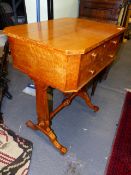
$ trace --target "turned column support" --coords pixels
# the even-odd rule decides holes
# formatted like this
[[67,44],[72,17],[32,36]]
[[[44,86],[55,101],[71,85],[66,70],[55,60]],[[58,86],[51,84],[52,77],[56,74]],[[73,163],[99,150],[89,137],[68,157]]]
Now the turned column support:
[[26,125],[32,129],[35,130],[39,130],[49,138],[49,139],[55,147],[56,148],[61,152],[59,153],[65,154],[67,152],[67,148],[62,145],[58,142],[57,138],[54,132],[51,128],[51,121],[49,113],[48,103],[47,88],[49,88],[45,85],[41,85],[41,83],[40,83],[36,81],[35,80],[36,96],[36,104],[37,116],[38,122],[39,123],[35,124],[31,121],[27,121]]
[[43,85],[37,81],[33,81],[35,82],[36,94],[36,101],[37,119],[38,123],[36,124],[29,120],[26,124],[26,125],[34,130],[39,130],[48,137],[51,142],[54,146],[54,147],[58,149],[60,153],[64,154],[67,152],[67,148],[60,144],[58,140],[57,141],[57,137],[54,132],[51,128],[51,121],[56,114],[65,107],[71,104],[71,103],[76,96],[80,96],[83,100],[84,99],[87,105],[96,112],[96,111],[100,110],[98,109],[100,108],[92,104],[88,94],[86,90],[86,86],[77,92],[75,92],[71,94],[67,94],[67,97],[63,101],[54,111],[49,114],[48,101],[47,89],[48,87],[47,85]]

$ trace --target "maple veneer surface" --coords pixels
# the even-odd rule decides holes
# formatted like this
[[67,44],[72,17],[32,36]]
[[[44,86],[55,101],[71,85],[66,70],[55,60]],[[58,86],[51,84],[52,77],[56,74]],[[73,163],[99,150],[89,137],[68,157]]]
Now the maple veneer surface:
[[64,18],[60,19],[46,21],[38,23],[27,24],[16,26],[11,27],[7,27],[4,31],[9,37],[11,51],[13,58],[14,66],[30,76],[33,79],[58,89],[64,92],[76,92],[87,83],[102,70],[112,62],[119,44],[120,38],[125,29],[115,25],[103,23],[92,21],[86,19],[72,18]]

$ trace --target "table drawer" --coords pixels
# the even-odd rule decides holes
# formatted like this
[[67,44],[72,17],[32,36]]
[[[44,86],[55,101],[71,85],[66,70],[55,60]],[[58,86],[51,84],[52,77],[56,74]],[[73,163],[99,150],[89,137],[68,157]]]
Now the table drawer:
[[85,54],[81,56],[81,61],[79,73],[79,80],[78,82],[79,86],[91,79],[94,75],[95,76],[101,67],[101,63],[102,53],[101,49],[103,48],[99,47],[95,48],[97,49],[92,50],[92,51]]
[[86,82],[87,82],[100,72],[102,70],[113,62],[117,49],[119,45],[120,37],[116,37],[111,40],[106,42],[93,50],[92,51],[85,54],[81,56],[81,61],[79,74],[79,78],[78,85],[80,86]]
[[115,58],[116,52],[117,52],[120,41],[120,37],[116,37],[111,40],[107,42],[102,45],[103,49],[103,56],[101,60],[102,60],[102,64],[106,64],[107,63],[111,60],[114,60]]
[[110,41],[109,49],[109,53],[112,54],[113,59],[117,51],[120,41],[120,36],[118,37],[116,37],[111,40]]

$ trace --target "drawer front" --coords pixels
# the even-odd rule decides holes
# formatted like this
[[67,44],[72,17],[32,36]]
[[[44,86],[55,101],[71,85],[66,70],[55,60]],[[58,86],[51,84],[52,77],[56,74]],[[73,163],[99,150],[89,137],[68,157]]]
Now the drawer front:
[[113,61],[115,58],[115,54],[116,56],[117,51],[120,41],[120,37],[118,37],[120,36],[116,37],[109,41],[105,43],[101,46],[103,49],[103,56],[101,60],[102,60],[102,64],[106,64],[107,63],[111,60]]
[[96,75],[101,66],[101,60],[102,56],[101,47],[97,47],[97,48],[88,53],[85,54],[81,56],[81,61],[79,75],[78,86],[82,86],[84,84],[94,76]]
[[85,84],[94,77],[101,71],[106,67],[112,63],[115,57],[116,52],[119,45],[120,37],[116,37],[111,40],[106,42],[100,46],[89,52],[81,56],[81,62],[80,66],[79,75],[78,86],[83,86],[81,85]]
[[115,58],[116,53],[120,42],[120,36],[118,37],[116,37],[111,40],[110,39],[110,44],[109,49],[110,47],[109,51],[113,58]]

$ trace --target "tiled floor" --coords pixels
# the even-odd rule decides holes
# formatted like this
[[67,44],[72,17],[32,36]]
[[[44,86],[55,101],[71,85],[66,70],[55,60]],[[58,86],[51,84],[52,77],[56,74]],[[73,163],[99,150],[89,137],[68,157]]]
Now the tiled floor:
[[[25,122],[29,119],[32,119],[35,123],[36,119],[35,102],[35,97],[24,94],[22,91],[31,80],[24,74],[13,69],[11,65],[9,68],[9,77],[11,81],[9,85],[13,98],[11,101],[5,98],[3,104],[3,108],[5,124],[12,129],[18,134],[30,140],[34,143],[34,147],[33,151],[32,158],[29,175],[103,175],[104,171],[111,148],[112,143],[120,116],[122,105],[124,100],[125,92],[124,88],[131,88],[131,40],[124,44],[119,53],[117,62],[113,65],[111,70],[106,81],[104,81],[100,84],[98,86],[94,97],[92,97],[92,101],[100,107],[100,111],[96,113],[89,109],[81,99],[77,98],[73,101],[72,105],[58,113],[56,117],[53,122],[52,127],[55,131],[61,143],[69,148],[69,152],[64,156],[60,155],[54,148],[51,144],[46,137],[39,132],[35,132],[25,126]],[[59,91],[55,90],[54,93],[54,107],[62,101],[63,95]]]

